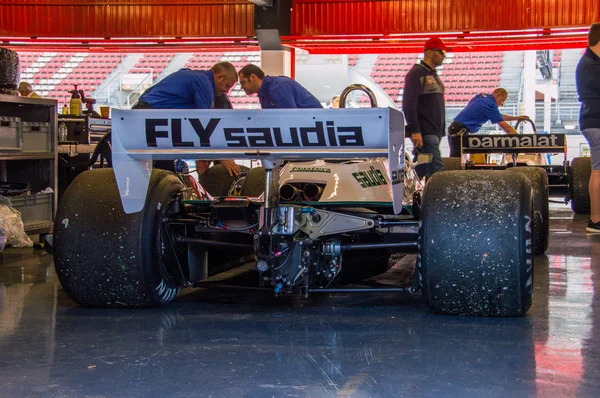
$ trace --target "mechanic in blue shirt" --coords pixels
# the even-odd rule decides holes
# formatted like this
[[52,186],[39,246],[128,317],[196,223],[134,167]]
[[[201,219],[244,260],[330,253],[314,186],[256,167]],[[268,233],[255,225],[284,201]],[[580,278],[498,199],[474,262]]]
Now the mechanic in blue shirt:
[[[220,100],[237,82],[237,73],[235,68],[230,62],[218,62],[208,71],[184,68],[166,77],[144,92],[132,109],[210,109],[219,106]],[[220,160],[219,162],[227,171],[231,175],[239,175],[240,169],[233,160]],[[156,161],[154,167],[175,171],[173,161]]]
[[524,115],[518,116],[512,116],[501,114],[498,107],[503,105],[508,97],[508,92],[503,88],[498,88],[491,94],[479,94],[472,98],[465,108],[457,115],[451,124],[448,129],[448,138],[450,149],[450,157],[461,157],[461,136],[471,134],[476,134],[485,122],[490,121],[497,124],[508,134],[518,134],[516,130],[506,122],[509,121],[518,121],[529,120],[529,117]]
[[588,46],[578,64],[576,70],[576,86],[581,105],[579,121],[581,131],[590,146],[592,168],[589,185],[589,190],[591,210],[589,223],[585,230],[589,233],[600,233],[600,23],[596,23],[590,26],[588,34]]
[[282,76],[274,77],[265,75],[264,71],[257,66],[252,64],[248,64],[239,71],[239,81],[241,86],[247,95],[258,94],[260,104],[263,109],[275,108],[279,109],[294,108],[323,108],[318,99],[296,81],[288,77]]

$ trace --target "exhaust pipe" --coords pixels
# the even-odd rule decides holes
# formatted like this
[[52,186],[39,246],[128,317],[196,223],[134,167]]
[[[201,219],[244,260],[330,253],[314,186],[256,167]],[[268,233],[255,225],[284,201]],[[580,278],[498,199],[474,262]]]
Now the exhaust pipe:
[[314,201],[318,200],[323,190],[323,188],[316,184],[312,183],[306,183],[303,189],[303,196],[304,200],[309,201]]
[[297,188],[290,184],[285,184],[280,187],[279,194],[280,192],[280,198],[285,201],[291,201],[295,199],[298,195],[300,192]]

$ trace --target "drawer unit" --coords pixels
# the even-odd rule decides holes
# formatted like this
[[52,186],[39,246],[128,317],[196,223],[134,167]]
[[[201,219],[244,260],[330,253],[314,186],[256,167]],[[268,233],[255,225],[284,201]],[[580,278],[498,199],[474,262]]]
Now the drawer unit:
[[37,225],[46,224],[53,221],[53,193],[39,193],[39,194],[15,196],[9,197],[10,200],[14,208],[21,212],[23,222],[25,225],[25,230],[31,229]]
[[22,151],[48,152],[52,152],[52,143],[51,141],[52,137],[50,123],[46,122],[32,122],[22,121]]
[[21,129],[21,117],[0,116],[0,150],[11,151],[21,151],[22,146]]

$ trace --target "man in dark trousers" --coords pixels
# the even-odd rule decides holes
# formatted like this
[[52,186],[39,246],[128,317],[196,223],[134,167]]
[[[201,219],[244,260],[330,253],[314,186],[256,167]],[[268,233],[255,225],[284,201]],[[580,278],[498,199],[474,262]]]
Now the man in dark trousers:
[[[216,64],[209,70],[193,70],[185,68],[173,73],[145,91],[132,109],[212,109],[215,105],[215,98],[217,103],[237,83],[237,73],[235,68],[230,62],[221,62]],[[239,175],[240,169],[233,160],[220,160],[219,162],[227,171],[231,175]],[[175,171],[173,161],[156,161],[154,167]]]
[[252,64],[248,64],[239,71],[239,81],[241,86],[247,95],[258,94],[259,100],[262,108],[265,109],[275,108],[279,109],[294,108],[323,108],[319,100],[297,82],[289,77],[281,76],[276,77],[272,76],[266,76],[264,72],[257,66]]
[[576,87],[581,105],[579,122],[581,131],[590,146],[592,168],[589,187],[591,210],[590,219],[586,231],[590,233],[600,233],[600,23],[595,23],[590,27],[588,35],[588,46],[578,64],[576,70]]
[[500,113],[498,107],[503,105],[508,97],[508,92],[503,88],[496,88],[492,94],[479,94],[473,97],[467,105],[455,118],[448,129],[448,140],[450,148],[450,157],[461,157],[461,137],[470,134],[475,134],[479,131],[483,124],[489,121],[496,123],[508,134],[519,134],[507,121],[518,121],[529,120],[529,117],[525,115],[517,116],[511,116]]
[[414,65],[405,78],[402,107],[406,120],[406,134],[410,137],[417,152],[432,154],[433,158],[431,163],[417,166],[415,171],[420,178],[429,177],[435,172],[445,169],[439,148],[440,140],[445,134],[445,111],[444,86],[436,72],[436,68],[441,66],[448,49],[440,38],[434,37],[426,41],[424,48],[424,59],[418,64]]

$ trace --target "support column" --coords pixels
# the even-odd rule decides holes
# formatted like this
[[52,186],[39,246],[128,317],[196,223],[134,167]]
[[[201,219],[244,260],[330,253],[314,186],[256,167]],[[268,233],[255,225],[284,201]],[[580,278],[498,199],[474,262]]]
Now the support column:
[[[536,75],[537,71],[536,66],[536,51],[533,50],[529,51],[525,51],[524,54],[523,86],[523,112],[520,114],[525,114],[531,117],[535,122],[535,89]],[[529,123],[525,124],[523,132],[527,134],[532,134],[533,130]]]
[[550,83],[546,83],[546,89],[544,93],[544,119],[543,130],[547,132],[547,133],[551,133],[551,98],[552,100]]
[[293,78],[293,53],[294,49],[283,49],[281,50],[261,50],[260,54],[261,60],[261,68],[267,75],[276,76],[287,76]]

